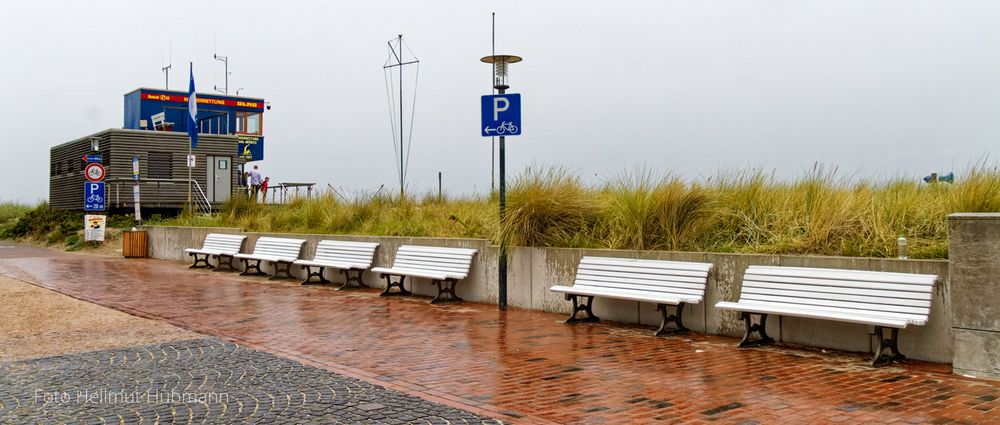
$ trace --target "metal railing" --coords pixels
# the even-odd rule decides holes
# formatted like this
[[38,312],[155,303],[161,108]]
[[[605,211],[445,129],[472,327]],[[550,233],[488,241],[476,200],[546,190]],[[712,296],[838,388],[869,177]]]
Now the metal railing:
[[[192,182],[192,198],[194,211],[198,213],[211,214],[213,210],[212,204],[196,179],[146,178],[139,180],[124,178],[107,179],[113,193],[114,199],[112,206],[120,207],[126,204],[133,205],[131,186],[140,185],[140,199],[144,194],[156,200],[150,203],[157,204],[176,204],[181,205],[186,204],[186,187],[179,196],[176,190],[171,190],[173,199],[167,201],[164,197],[164,184],[170,184],[170,189],[174,189],[176,184],[185,185]],[[121,192],[122,186],[126,187],[125,201],[122,200]]]

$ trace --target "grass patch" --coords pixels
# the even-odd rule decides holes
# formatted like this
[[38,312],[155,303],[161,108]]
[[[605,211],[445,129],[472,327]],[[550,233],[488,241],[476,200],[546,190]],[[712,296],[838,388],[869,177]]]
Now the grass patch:
[[234,197],[217,215],[175,219],[168,224],[240,227],[251,231],[391,236],[484,238],[511,246],[567,247],[889,257],[896,254],[896,237],[906,235],[910,258],[947,258],[947,215],[954,212],[1000,212],[1000,170],[979,165],[961,174],[954,184],[925,184],[914,178],[900,178],[877,182],[841,177],[836,170],[817,166],[796,180],[786,181],[759,170],[726,173],[694,183],[644,170],[620,175],[601,185],[590,188],[566,168],[531,168],[515,179],[509,189],[504,222],[498,220],[498,200],[495,194],[479,197],[439,197],[434,192],[411,198],[380,194],[345,200],[330,192],[310,199],[297,199],[285,205],[261,205]]

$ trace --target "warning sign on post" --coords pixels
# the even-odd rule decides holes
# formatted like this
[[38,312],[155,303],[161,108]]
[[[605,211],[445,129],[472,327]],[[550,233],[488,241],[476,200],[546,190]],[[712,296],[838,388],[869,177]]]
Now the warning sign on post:
[[98,241],[103,242],[105,239],[106,215],[84,215],[84,233],[85,241]]

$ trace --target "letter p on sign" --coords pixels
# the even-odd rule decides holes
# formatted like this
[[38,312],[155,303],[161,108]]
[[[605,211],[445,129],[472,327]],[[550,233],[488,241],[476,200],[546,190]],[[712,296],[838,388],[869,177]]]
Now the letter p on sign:
[[[499,121],[499,117],[500,113],[509,110],[510,102],[504,97],[493,97],[493,121]],[[502,104],[504,106],[499,106]]]

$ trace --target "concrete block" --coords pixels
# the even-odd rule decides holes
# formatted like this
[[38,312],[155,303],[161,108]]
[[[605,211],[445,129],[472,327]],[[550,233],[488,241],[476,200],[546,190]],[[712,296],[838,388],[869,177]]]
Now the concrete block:
[[949,228],[948,237],[952,296],[952,326],[957,328],[1000,331],[1000,214],[951,214],[948,223]]
[[[746,254],[725,254],[707,253],[706,260],[715,264],[707,286],[705,300],[707,312],[706,319],[706,328],[710,334],[725,335],[739,337],[745,333],[745,327],[738,312],[725,311],[714,308],[715,304],[720,301],[739,301],[739,290],[746,268],[751,265],[778,265],[779,257],[770,255]],[[768,332],[777,335],[777,323],[768,322]]]
[[1000,332],[960,329],[954,329],[955,349],[953,367],[955,373],[994,378],[1000,378]]

